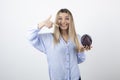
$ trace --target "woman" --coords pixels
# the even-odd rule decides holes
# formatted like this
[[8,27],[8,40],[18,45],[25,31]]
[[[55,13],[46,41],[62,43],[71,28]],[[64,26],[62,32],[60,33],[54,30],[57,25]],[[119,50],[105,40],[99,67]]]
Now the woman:
[[[81,78],[79,70],[78,64],[82,63],[85,59],[85,56],[84,51],[90,49],[90,45],[89,47],[83,47],[81,44],[80,40],[80,36],[76,34],[75,29],[73,17],[71,13],[68,9],[60,9],[57,13],[55,23],[51,22],[50,19],[52,17],[50,17],[46,20],[38,24],[37,29],[31,30],[32,34],[31,34],[29,39],[32,45],[40,51],[46,54],[49,68],[49,72],[50,80],[81,80]],[[53,33],[49,33],[39,34],[38,32],[44,27],[50,28],[54,26],[52,25],[56,26],[54,27],[54,31]]]

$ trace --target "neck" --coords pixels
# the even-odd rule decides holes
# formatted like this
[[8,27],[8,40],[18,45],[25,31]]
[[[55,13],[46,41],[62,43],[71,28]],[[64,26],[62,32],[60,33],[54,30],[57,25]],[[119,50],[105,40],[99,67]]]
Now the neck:
[[62,30],[61,35],[66,36],[69,34],[65,31],[63,31]]
[[61,31],[61,35],[65,41],[66,43],[68,40],[68,32],[66,31]]
[[66,30],[61,30],[61,35],[63,36],[67,36],[68,35],[68,31]]

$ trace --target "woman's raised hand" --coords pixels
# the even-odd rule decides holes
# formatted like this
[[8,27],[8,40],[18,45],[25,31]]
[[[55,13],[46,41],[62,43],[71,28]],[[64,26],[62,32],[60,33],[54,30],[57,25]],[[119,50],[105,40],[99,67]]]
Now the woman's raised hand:
[[50,20],[52,16],[48,16],[50,17],[48,18],[44,21],[38,24],[38,28],[40,29],[45,26],[49,28],[52,28],[53,26],[53,25],[57,27],[59,27],[59,25],[55,23],[54,23],[51,21]]
[[51,16],[48,17],[50,18],[48,18],[44,21],[38,24],[38,28],[40,29],[45,26],[49,28],[51,28],[53,26],[53,22],[51,20],[50,22]]
[[44,26],[49,27],[47,28],[52,28],[53,24],[53,23],[54,22],[50,21],[51,17],[50,15],[49,18],[44,21]]

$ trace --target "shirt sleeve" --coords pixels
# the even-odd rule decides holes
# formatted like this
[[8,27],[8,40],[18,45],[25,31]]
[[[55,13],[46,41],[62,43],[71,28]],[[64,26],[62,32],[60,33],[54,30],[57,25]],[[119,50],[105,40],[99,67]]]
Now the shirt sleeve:
[[77,56],[78,64],[79,64],[85,61],[86,57],[84,52],[81,52],[77,54]]
[[30,43],[31,44],[37,49],[42,52],[45,53],[46,51],[45,45],[43,40],[42,35],[39,34],[40,29],[37,28],[37,25],[36,28],[29,28],[28,33],[28,39]]

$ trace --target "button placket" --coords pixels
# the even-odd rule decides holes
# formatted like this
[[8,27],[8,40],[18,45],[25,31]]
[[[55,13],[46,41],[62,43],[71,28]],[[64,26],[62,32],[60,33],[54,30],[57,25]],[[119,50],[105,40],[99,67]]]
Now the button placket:
[[66,75],[67,73],[66,79],[69,80],[70,74],[70,56],[69,51],[69,47],[70,46],[66,45],[66,54],[65,52],[66,56]]

